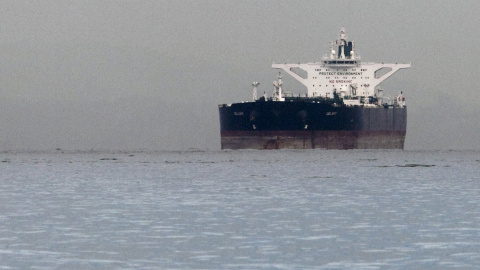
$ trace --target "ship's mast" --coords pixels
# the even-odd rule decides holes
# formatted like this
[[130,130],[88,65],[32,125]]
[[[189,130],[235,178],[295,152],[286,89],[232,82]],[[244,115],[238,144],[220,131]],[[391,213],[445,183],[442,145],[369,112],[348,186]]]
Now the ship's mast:
[[[337,41],[337,44],[339,44],[339,52],[338,59],[360,59],[355,56],[354,49],[355,45],[353,41],[352,42],[348,42],[344,27],[341,28],[341,33],[339,34],[340,38],[340,41]],[[334,58],[336,57],[332,57],[332,52],[330,58],[331,59],[336,59]],[[331,46],[330,50],[333,51],[333,56],[334,56],[334,52]]]
[[273,82],[274,89],[273,96],[273,100],[276,101],[285,101],[285,99],[282,92],[282,83],[283,85],[282,79],[283,77],[279,71],[278,77],[277,75],[278,81]]
[[253,101],[256,101],[257,99],[257,86],[261,84],[258,82],[254,82],[252,83],[253,89]]
[[346,38],[345,29],[343,26],[341,29],[341,33],[339,34],[340,38],[340,43],[339,48],[340,46],[339,55],[339,59],[345,59],[345,52]]

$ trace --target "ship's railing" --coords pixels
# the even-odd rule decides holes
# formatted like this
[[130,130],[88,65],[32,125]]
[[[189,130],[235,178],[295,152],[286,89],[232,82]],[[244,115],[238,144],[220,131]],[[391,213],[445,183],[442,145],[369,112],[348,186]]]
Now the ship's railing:
[[331,59],[327,60],[323,60],[323,64],[326,66],[331,66],[346,67],[360,66],[360,62],[359,60],[341,59],[329,60]]
[[334,99],[336,98],[318,97],[311,97],[299,95],[297,96],[292,96],[285,97],[285,102],[292,102],[299,101],[315,103],[327,103],[331,104],[336,103],[341,103],[340,100]]

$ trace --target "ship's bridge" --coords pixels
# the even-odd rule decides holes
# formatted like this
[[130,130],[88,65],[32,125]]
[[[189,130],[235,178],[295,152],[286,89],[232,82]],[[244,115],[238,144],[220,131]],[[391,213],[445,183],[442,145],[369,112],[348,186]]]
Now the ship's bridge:
[[411,64],[361,63],[360,56],[356,55],[354,42],[346,40],[345,30],[342,28],[340,35],[340,39],[335,42],[338,46],[338,53],[333,49],[334,43],[330,42],[330,53],[325,55],[320,62],[291,64],[287,63],[281,64],[272,64],[272,68],[283,70],[301,83],[307,87],[307,97],[319,97],[332,98],[336,93],[343,97],[372,97],[377,94],[375,88],[383,81],[400,69],[409,68]]
[[337,67],[341,68],[346,67],[353,67],[358,66],[360,65],[360,61],[356,60],[346,60],[344,59],[332,60],[328,59],[330,60],[324,60],[322,65],[334,68]]

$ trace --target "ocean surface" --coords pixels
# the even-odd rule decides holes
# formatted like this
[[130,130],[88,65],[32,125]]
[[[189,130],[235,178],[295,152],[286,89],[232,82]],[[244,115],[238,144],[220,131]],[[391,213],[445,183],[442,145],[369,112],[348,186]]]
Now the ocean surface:
[[480,151],[470,151],[276,150],[264,151],[123,152],[0,152],[0,269],[452,269],[478,269],[480,262]]

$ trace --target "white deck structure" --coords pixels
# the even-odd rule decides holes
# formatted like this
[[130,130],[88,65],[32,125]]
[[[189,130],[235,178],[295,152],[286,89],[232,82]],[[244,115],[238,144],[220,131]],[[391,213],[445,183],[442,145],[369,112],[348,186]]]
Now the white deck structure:
[[[321,62],[292,64],[272,64],[272,68],[283,70],[301,83],[307,87],[307,97],[320,97],[333,98],[335,92],[343,99],[346,105],[359,105],[364,103],[365,97],[380,97],[381,95],[376,88],[379,84],[399,70],[411,67],[411,64],[394,64],[362,62],[354,50],[354,43],[346,40],[345,28],[342,28],[339,39],[335,42],[339,47],[339,53],[335,52],[332,41],[329,54],[324,56]],[[274,83],[277,96],[273,98],[278,101],[284,101],[281,91],[281,76],[279,75],[280,85],[278,82]]]

